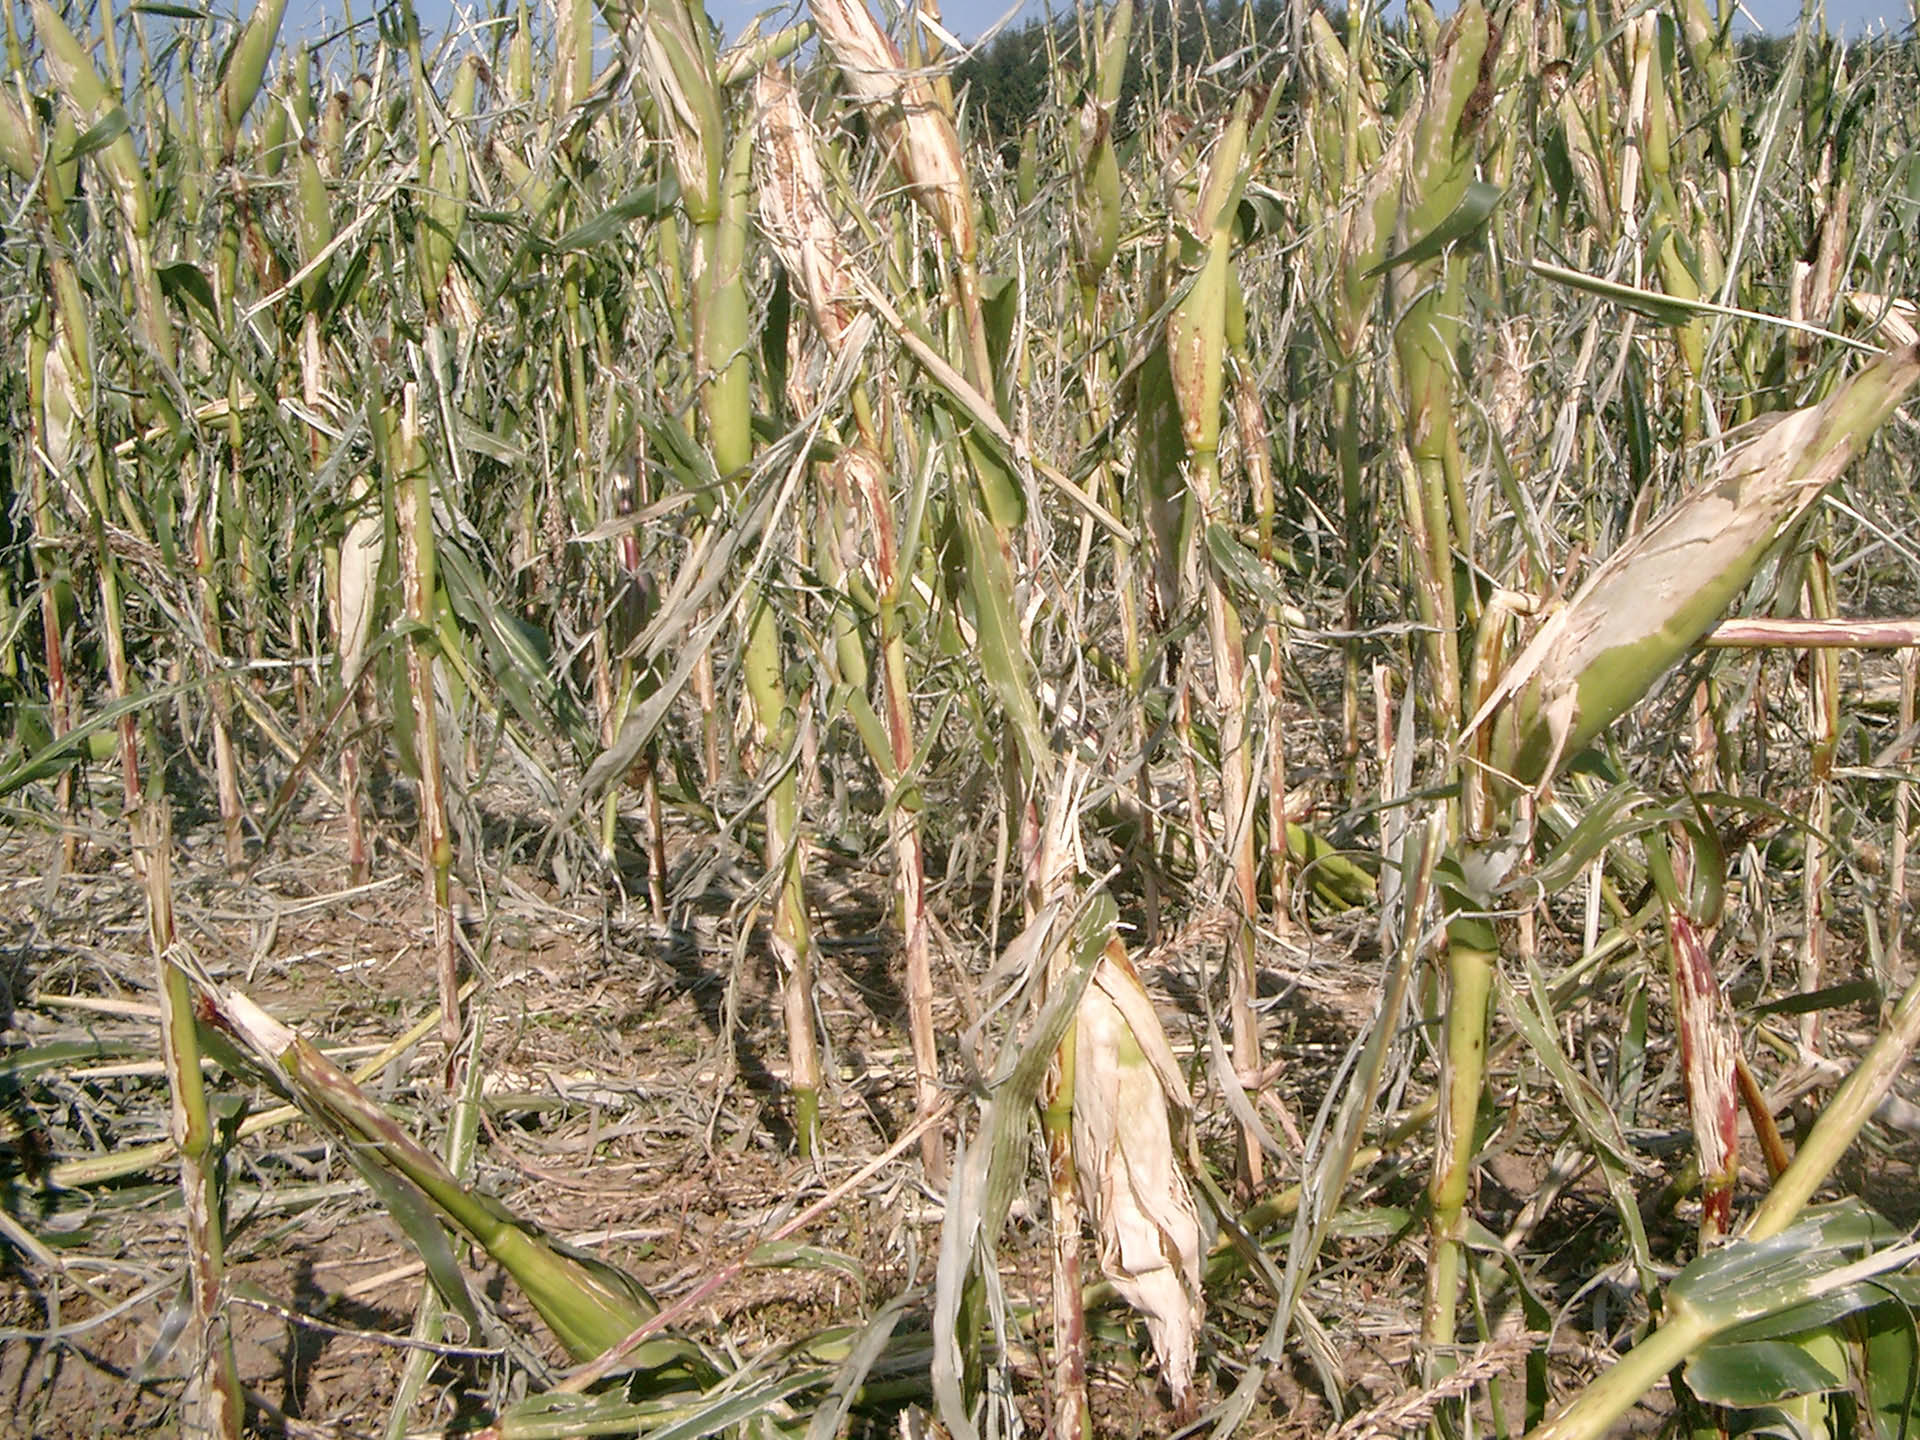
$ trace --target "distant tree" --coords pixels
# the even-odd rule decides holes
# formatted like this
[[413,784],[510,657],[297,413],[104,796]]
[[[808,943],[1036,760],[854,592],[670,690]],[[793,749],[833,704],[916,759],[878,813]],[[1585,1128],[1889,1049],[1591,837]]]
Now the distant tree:
[[[1285,0],[1219,0],[1216,5],[1184,3],[1176,7],[1168,0],[1147,0],[1138,7],[1116,122],[1123,131],[1131,128],[1140,96],[1172,92],[1229,55],[1240,58],[1199,87],[1204,99],[1210,90],[1221,105],[1248,84],[1275,81],[1283,61],[1288,12]],[[1034,21],[1002,32],[956,67],[955,85],[967,89],[977,134],[1002,145],[1016,141],[1048,101],[1049,34],[1046,22]],[[1071,15],[1055,21],[1051,39],[1060,56],[1062,74],[1084,73],[1077,23]],[[1337,31],[1344,33],[1345,16],[1343,10],[1332,14]]]

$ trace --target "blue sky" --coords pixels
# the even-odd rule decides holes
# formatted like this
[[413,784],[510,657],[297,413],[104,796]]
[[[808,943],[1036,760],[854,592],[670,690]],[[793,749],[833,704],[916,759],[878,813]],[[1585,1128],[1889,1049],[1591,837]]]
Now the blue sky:
[[[1913,22],[1915,0],[1825,0],[1828,24],[1852,38],[1884,27],[1898,31]],[[1002,0],[943,0],[942,11],[946,24],[961,39],[971,41],[990,29],[1013,9],[1016,23],[1045,14],[1044,0]],[[1742,8],[1758,28],[1779,32],[1791,30],[1800,12],[1799,0],[1746,0]],[[730,34],[736,33],[755,16],[769,10],[770,0],[707,0],[710,15]],[[340,0],[328,0],[322,4],[289,6],[288,31],[311,34],[340,12]],[[444,26],[454,9],[451,0],[415,0],[424,26]],[[804,8],[804,0],[791,0],[771,10],[774,23],[795,16]],[[356,17],[371,13],[372,0],[352,0]],[[1053,0],[1056,14],[1072,9],[1072,0]],[[304,10],[307,24],[299,23]]]
[[[1827,0],[1828,25],[1856,38],[1870,26],[1877,28],[1884,23],[1897,30],[1913,20],[1910,0]],[[1011,7],[1018,8],[1018,0],[942,0],[942,15],[948,27],[962,40],[972,40],[993,26]],[[1796,0],[1747,0],[1745,7],[1761,30],[1791,31],[1801,10]],[[710,14],[732,34],[749,19],[767,8],[768,0],[708,0]],[[1044,14],[1044,6],[1036,0],[1031,0],[1015,22]],[[1056,0],[1055,13],[1072,10],[1072,0]],[[797,6],[791,5],[776,13],[791,14]]]

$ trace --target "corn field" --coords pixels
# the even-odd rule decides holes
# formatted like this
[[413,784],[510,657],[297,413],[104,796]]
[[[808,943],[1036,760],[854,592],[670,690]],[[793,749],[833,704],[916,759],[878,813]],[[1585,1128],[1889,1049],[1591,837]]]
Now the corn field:
[[0,598],[0,928],[0,1433],[343,1436],[854,1435],[1905,1436],[1920,1411],[1920,1117],[1901,1069],[1920,1040],[1920,969],[1909,954],[1920,538],[1920,41],[1841,42],[1815,10],[1758,64],[1722,0],[1287,9],[1277,31],[1227,0],[1200,64],[1174,64],[1180,7],[1088,4],[1045,31],[1045,94],[1020,134],[988,133],[937,9],[822,0],[723,38],[696,0],[484,0],[436,34],[401,0],[301,41],[283,0],[231,19],[191,5],[30,0],[4,7]]

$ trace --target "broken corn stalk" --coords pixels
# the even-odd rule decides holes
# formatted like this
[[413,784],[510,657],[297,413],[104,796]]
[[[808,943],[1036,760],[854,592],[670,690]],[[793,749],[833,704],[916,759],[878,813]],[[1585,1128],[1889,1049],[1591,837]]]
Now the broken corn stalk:
[[[363,1170],[369,1167],[417,1192],[442,1219],[458,1227],[511,1276],[572,1356],[588,1360],[615,1346],[652,1317],[658,1307],[640,1283],[622,1270],[560,1245],[494,1199],[464,1187],[436,1155],[418,1142],[317,1048],[237,991],[209,987],[205,992],[216,1024],[237,1039],[255,1062],[264,1065],[277,1086],[326,1132],[346,1143]],[[702,1368],[697,1349],[681,1340],[666,1338],[646,1342],[628,1357],[635,1368],[649,1371],[682,1364]]]
[[166,795],[156,787],[131,822],[148,899],[149,934],[158,973],[162,1043],[170,1100],[170,1137],[181,1158],[180,1180],[188,1237],[188,1276],[193,1325],[187,1339],[187,1378],[181,1405],[182,1432],[239,1440],[244,1428],[244,1401],[225,1304],[223,1211],[219,1185],[220,1160],[201,1067],[189,979],[178,963],[171,882],[172,840],[170,807]]

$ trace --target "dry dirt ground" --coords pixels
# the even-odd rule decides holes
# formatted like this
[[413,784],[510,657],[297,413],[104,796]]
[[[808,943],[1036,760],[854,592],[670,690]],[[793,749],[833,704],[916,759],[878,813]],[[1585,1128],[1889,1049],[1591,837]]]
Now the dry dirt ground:
[[[820,1008],[831,1047],[823,1161],[797,1162],[785,1126],[773,981],[744,903],[753,861],[706,840],[677,845],[674,924],[655,925],[645,903],[582,880],[564,893],[552,863],[509,824],[484,853],[510,857],[466,876],[463,907],[487,1104],[473,1182],[531,1220],[635,1273],[664,1300],[686,1293],[888,1147],[912,1119],[896,950],[884,919],[885,873],[844,859],[823,864],[813,898],[821,931]],[[0,831],[0,1224],[0,1435],[125,1436],[169,1428],[178,1393],[183,1231],[173,1169],[162,1158],[82,1185],[74,1169],[161,1139],[166,1123],[144,905],[122,841],[106,829],[85,837],[70,873],[44,829]],[[229,1160],[231,1322],[259,1433],[345,1437],[384,1434],[423,1281],[405,1237],[340,1153],[302,1124],[289,1122],[238,1141]],[[331,816],[316,812],[289,826],[245,877],[229,878],[207,817],[180,816],[175,881],[181,933],[205,967],[355,1067],[430,1014],[433,1002],[417,876],[403,823],[388,828],[371,885],[348,886]],[[739,1361],[870,1316],[896,1294],[932,1283],[942,1205],[910,1153],[855,1188],[794,1239],[814,1248],[814,1266],[749,1266],[712,1294],[689,1333]],[[1354,1410],[1375,1407],[1376,1434],[1405,1425],[1422,1270],[1418,1140],[1373,1166],[1308,1295]],[[1276,1073],[1262,1116],[1277,1133],[1308,1126],[1350,1042],[1373,1014],[1380,974],[1359,916],[1263,940],[1263,986]],[[1604,1190],[1589,1174],[1571,1176],[1525,1241],[1534,1285],[1563,1310],[1551,1355],[1556,1391],[1592,1373],[1643,1312],[1627,1289],[1606,1279],[1620,1251]],[[480,1265],[471,1285],[500,1323],[447,1347],[407,1424],[416,1434],[463,1430],[565,1369],[565,1359],[504,1275]],[[1539,1078],[1511,1057],[1496,1067],[1503,1109],[1476,1204],[1488,1229],[1504,1234],[1542,1184],[1560,1132],[1548,1106],[1522,1103]],[[1042,1430],[1046,1204],[1037,1176],[1016,1202],[1002,1260],[1010,1300],[1037,1312],[1016,1321],[1012,1367],[1027,1425]],[[1165,1434],[1171,1423],[1133,1321],[1096,1314],[1092,1403],[1103,1435]],[[1205,917],[1152,955],[1145,969],[1210,1117],[1226,1113],[1205,1084],[1205,1029],[1196,997],[1218,960]],[[1203,1367],[1211,1394],[1230,1388],[1273,1312],[1266,1289],[1241,1278],[1212,1291]],[[431,1030],[369,1086],[417,1134],[436,1144],[445,1114],[442,1054]],[[1338,1426],[1305,1364],[1274,1374],[1246,1435],[1327,1435]],[[939,935],[944,1035],[965,1028],[989,941],[949,929]],[[1865,1157],[1855,1170],[1911,1221],[1912,1145]],[[1518,1405],[1528,1341],[1518,1314],[1502,1322],[1509,1339],[1471,1357]],[[214,1090],[229,1122],[271,1106],[271,1097],[223,1078]],[[1649,1220],[1685,1249],[1685,1208],[1661,1210],[1657,1172],[1646,1185]],[[1414,1043],[1397,1103],[1416,1105],[1432,1078]],[[1674,1151],[1672,1125],[1647,1141],[1655,1169]],[[1575,1038],[1589,1063],[1604,1063],[1606,1034]],[[1225,1127],[1211,1119],[1208,1146],[1224,1153]]]

